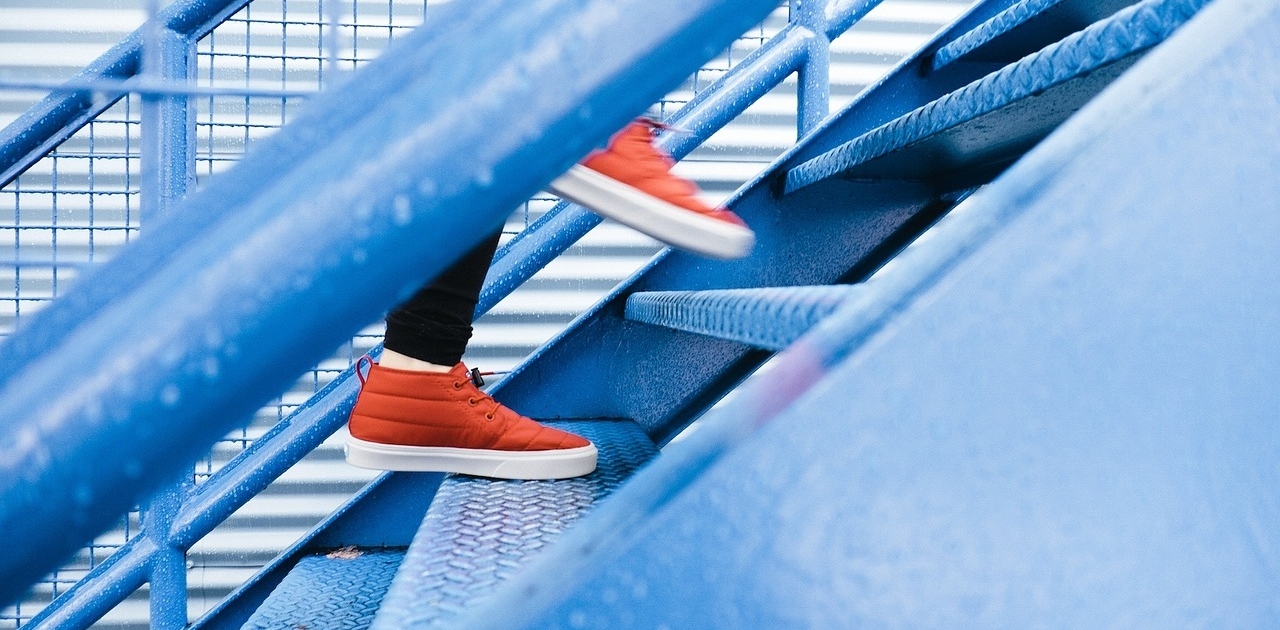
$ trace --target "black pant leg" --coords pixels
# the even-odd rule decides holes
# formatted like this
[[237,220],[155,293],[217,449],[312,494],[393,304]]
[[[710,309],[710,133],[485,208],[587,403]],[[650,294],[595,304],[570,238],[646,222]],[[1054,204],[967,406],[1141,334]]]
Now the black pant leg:
[[481,289],[500,237],[500,230],[479,244],[436,279],[388,314],[384,347],[393,351],[417,359],[440,365],[452,366],[460,361],[473,332],[472,325]]

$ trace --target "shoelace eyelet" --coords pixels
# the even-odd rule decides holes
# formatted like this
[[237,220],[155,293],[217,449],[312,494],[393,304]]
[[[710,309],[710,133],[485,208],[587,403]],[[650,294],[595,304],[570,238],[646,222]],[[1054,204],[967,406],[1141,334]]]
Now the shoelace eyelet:
[[463,385],[461,382],[455,382],[454,381],[453,386],[455,390],[459,390],[462,389]]
[[478,399],[474,397],[468,398],[468,402],[470,406],[476,406],[478,403]]
[[486,419],[492,421],[495,417],[494,412],[490,412],[485,414]]

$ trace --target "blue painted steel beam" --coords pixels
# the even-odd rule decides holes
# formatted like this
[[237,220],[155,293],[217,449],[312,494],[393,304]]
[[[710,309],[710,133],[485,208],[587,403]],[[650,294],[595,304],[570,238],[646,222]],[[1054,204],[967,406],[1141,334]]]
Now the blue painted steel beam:
[[799,165],[787,172],[785,192],[790,193],[831,177],[911,179],[948,178],[971,167],[1002,166],[1027,149],[1135,62],[1138,55],[1158,44],[1191,17],[1208,0],[1146,0],[1013,64]]
[[[122,94],[113,94],[107,99],[87,88],[66,92],[60,91],[52,94],[0,131],[0,187],[5,186],[51,150],[115,103]],[[165,7],[155,18],[165,29],[193,41],[200,39],[229,16],[248,4],[249,0],[182,0]],[[140,72],[143,43],[151,23],[141,27],[89,65],[72,79],[72,83],[121,80],[131,78]]]
[[764,349],[776,351],[784,349],[834,310],[845,300],[860,290],[858,285],[822,285],[816,286],[694,291],[637,292],[626,299],[625,317],[629,320],[733,341]]
[[1134,4],[1134,0],[1023,0],[938,50],[933,59],[932,70],[937,71],[956,61],[963,59],[970,61],[1011,63],[1046,46],[1109,16],[1122,9]]
[[[705,338],[624,321],[625,297],[636,291],[693,290],[856,282],[893,252],[883,249],[886,243],[910,238],[901,232],[923,229],[921,217],[936,216],[936,192],[923,185],[906,182],[861,183],[835,182],[802,193],[802,197],[779,199],[774,190],[790,167],[979,77],[958,73],[921,76],[920,67],[926,57],[950,39],[976,26],[1008,6],[1007,0],[991,0],[979,4],[836,116],[832,117],[727,202],[757,230],[757,250],[744,261],[709,261],[674,251],[661,255],[536,353],[493,391],[501,401],[536,418],[628,417],[640,423],[655,441],[662,444],[769,357],[769,353],[735,342]],[[856,16],[866,5],[846,6]],[[846,205],[856,199],[854,210]]]
[[1280,620],[1275,550],[1280,540],[1276,379],[1280,379],[1280,273],[1276,129],[1280,128],[1279,5],[1268,0],[1219,0],[990,187],[941,222],[934,237],[913,247],[865,292],[776,359],[767,378],[755,382],[687,440],[673,445],[542,561],[514,581],[467,627],[1050,627],[1274,627]]
[[[8,601],[154,487],[155,479],[175,472],[340,342],[446,266],[499,224],[508,212],[773,9],[773,2],[544,0],[511,12],[509,3],[447,4],[428,28],[403,37],[363,73],[370,79],[350,82],[321,96],[284,132],[254,147],[268,162],[295,149],[288,142],[300,136],[315,152],[280,170],[256,171],[248,158],[217,179],[241,182],[231,200],[218,196],[213,185],[185,201],[158,227],[40,314],[0,350],[10,368],[0,383],[0,529],[28,543],[0,559],[0,601]],[[376,107],[345,128],[335,129],[320,114],[373,98]],[[71,298],[86,285],[101,287],[90,301]],[[369,94],[360,91],[389,77],[400,81]]]

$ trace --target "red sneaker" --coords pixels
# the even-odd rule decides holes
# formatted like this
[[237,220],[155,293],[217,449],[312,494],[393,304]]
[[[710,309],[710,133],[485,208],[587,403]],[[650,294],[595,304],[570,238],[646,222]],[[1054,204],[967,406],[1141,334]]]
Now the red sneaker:
[[446,374],[393,369],[372,364],[348,423],[350,435],[346,447],[346,461],[356,466],[380,470],[448,472],[507,479],[556,479],[582,476],[596,469],[597,448],[586,439],[542,425],[499,404],[475,386],[466,367],[461,362]]
[[698,190],[695,184],[669,172],[675,161],[653,145],[654,130],[659,124],[639,119],[615,135],[605,150],[596,152],[551,183],[550,192],[588,208],[601,215],[615,220],[672,246],[708,256],[725,259],[744,257],[751,249],[755,240],[754,234],[737,215],[725,208],[711,208],[696,198]]

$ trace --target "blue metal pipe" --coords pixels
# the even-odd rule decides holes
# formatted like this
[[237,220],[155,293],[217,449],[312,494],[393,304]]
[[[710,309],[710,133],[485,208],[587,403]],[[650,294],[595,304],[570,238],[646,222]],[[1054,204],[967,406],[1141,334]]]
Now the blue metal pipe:
[[[194,139],[195,127],[191,105],[186,95],[165,95],[149,94],[142,97],[141,211],[145,220],[164,215],[185,196],[194,183]],[[186,547],[172,544],[170,531],[182,503],[193,487],[193,475],[189,466],[184,468],[176,481],[157,492],[148,502],[143,515],[142,528],[158,546],[151,559],[149,577],[150,622],[152,630],[179,630],[187,624],[187,598]],[[153,80],[187,83],[194,78],[196,65],[194,41],[170,28],[153,16],[147,25],[142,60],[142,77]]]
[[[334,129],[314,116],[358,95],[353,81],[325,94],[291,128],[254,149],[271,156],[286,151],[289,136],[315,137],[316,152],[279,171],[254,171],[247,159],[221,178],[247,182],[242,205],[230,207],[209,189],[186,200],[157,230],[77,285],[107,285],[105,309],[87,310],[79,300],[58,300],[34,320],[84,322],[59,336],[45,336],[33,325],[4,347],[30,348],[36,340],[47,345],[0,382],[0,531],[26,543],[0,559],[0,600],[6,603],[145,494],[237,424],[331,348],[444,268],[499,224],[508,212],[772,10],[773,0],[630,0],[540,0],[492,16],[499,2],[449,4],[437,14],[434,33],[421,30],[399,40],[364,73],[408,78],[400,89],[379,92],[374,110],[347,128]],[[222,213],[214,226],[197,217]]]
[[873,9],[881,4],[884,0],[859,0],[855,1],[843,0],[828,0],[822,9],[823,16],[822,23],[825,27],[824,34],[828,40],[832,40],[844,33]]
[[318,446],[345,423],[359,391],[359,386],[352,369],[348,369],[332,382],[198,486],[183,504],[172,526],[169,543],[188,549],[243,505]]
[[91,91],[114,95],[134,94],[149,95],[229,96],[288,98],[313,96],[318,90],[308,89],[254,88],[242,87],[201,86],[184,83],[172,83],[139,78],[119,79],[81,79],[73,78],[65,81],[19,80],[0,79],[0,90],[33,90],[55,92],[76,92]]
[[158,550],[154,542],[143,533],[127,542],[88,574],[21,627],[25,630],[64,630],[89,627],[144,584],[148,577],[152,559]]
[[157,557],[168,550],[187,550],[315,448],[345,423],[359,389],[349,369],[199,485],[183,493],[184,499],[172,519],[162,527],[144,526],[143,531],[45,608],[23,628],[30,630],[88,628],[146,581]]

